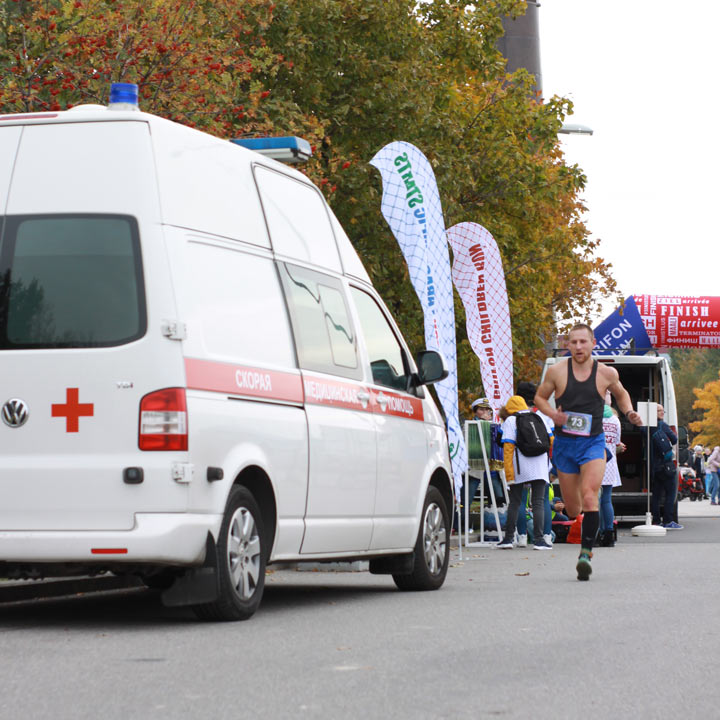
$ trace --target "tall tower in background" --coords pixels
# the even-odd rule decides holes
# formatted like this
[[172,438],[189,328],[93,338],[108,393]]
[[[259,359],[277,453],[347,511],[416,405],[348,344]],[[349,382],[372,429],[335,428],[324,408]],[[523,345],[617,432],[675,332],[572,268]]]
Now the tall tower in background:
[[506,34],[498,42],[498,48],[507,60],[507,72],[513,72],[520,68],[526,68],[535,78],[535,89],[542,95],[542,81],[538,16],[540,4],[534,0],[528,0],[526,13],[514,20],[505,15],[502,22]]

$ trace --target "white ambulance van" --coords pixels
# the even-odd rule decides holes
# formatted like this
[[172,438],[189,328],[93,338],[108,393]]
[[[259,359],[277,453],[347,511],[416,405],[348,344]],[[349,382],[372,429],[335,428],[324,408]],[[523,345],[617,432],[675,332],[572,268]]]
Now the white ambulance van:
[[[657,354],[654,350],[642,355],[595,355],[598,361],[613,366],[618,372],[620,381],[629,394],[635,410],[638,402],[656,402],[662,404],[665,410],[665,422],[678,434],[678,415],[670,359],[668,355]],[[620,414],[621,428],[621,440],[627,447],[626,451],[617,455],[622,485],[613,489],[612,500],[616,518],[620,521],[635,521],[644,520],[648,507],[648,472],[646,456],[647,428],[634,426]],[[551,357],[546,360],[545,371],[551,365],[560,361],[563,357]],[[652,478],[649,486],[652,493]],[[674,453],[677,459],[677,446]],[[554,404],[554,396],[550,399]]]
[[35,578],[105,572],[139,575],[148,585],[163,588],[163,602],[168,606],[190,605],[202,619],[247,619],[257,608],[263,592],[266,563],[369,559],[371,572],[391,574],[400,589],[436,589],[447,573],[453,493],[444,420],[424,387],[448,374],[437,352],[420,352],[416,364],[347,237],[317,188],[300,172],[237,145],[134,109],[81,105],[66,112],[0,116],[0,196],[3,208],[0,250],[0,577]]

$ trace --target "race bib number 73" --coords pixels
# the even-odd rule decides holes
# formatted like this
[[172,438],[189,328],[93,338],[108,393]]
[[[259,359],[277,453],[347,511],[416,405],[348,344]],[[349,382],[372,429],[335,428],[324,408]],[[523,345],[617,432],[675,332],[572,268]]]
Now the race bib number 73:
[[590,436],[590,432],[592,423],[592,415],[590,414],[569,412],[567,421],[563,426],[563,431],[568,434],[580,436]]

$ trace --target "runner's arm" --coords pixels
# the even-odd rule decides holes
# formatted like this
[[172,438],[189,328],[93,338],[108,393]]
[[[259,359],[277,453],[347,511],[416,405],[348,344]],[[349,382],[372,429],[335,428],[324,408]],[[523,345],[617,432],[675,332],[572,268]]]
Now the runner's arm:
[[619,409],[627,417],[628,421],[635,425],[641,425],[642,421],[641,417],[633,408],[632,402],[628,392],[622,385],[619,379],[617,372],[614,368],[608,368],[614,375],[613,381],[608,388],[612,394],[616,401]]

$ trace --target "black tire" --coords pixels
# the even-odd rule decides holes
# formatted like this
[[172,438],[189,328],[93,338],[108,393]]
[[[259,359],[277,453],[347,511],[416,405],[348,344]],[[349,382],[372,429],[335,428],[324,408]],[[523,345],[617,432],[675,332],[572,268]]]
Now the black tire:
[[216,547],[218,596],[215,602],[194,606],[193,610],[200,619],[211,620],[234,621],[248,619],[255,613],[261,601],[264,588],[266,560],[265,534],[259,507],[254,497],[244,486],[234,486],[229,495]]
[[441,587],[444,582],[448,569],[450,553],[450,527],[449,516],[446,504],[438,489],[430,486],[426,494],[418,536],[414,550],[414,562],[413,571],[409,574],[393,574],[393,580],[399,589],[416,591],[435,590]]
[[695,494],[691,494],[690,497],[691,502],[694,501],[696,501],[697,498]]

